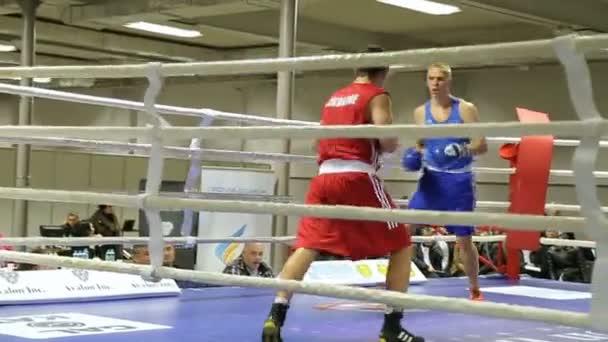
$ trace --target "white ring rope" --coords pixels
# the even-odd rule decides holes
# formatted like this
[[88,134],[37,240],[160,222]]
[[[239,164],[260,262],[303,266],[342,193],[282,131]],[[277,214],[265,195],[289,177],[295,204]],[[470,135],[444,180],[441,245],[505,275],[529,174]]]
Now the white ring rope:
[[[482,208],[487,209],[491,208],[496,209],[506,209],[510,207],[510,202],[502,201],[476,201],[476,208]],[[580,212],[580,205],[566,204],[550,203],[545,205],[545,210],[553,210],[571,212]],[[404,207],[408,205],[409,200],[394,200],[395,204],[398,206]],[[608,212],[608,205],[601,208],[603,212]]]
[[[86,237],[64,238],[31,237],[19,238],[5,237],[0,239],[0,245],[15,246],[43,246],[41,245],[70,246],[101,245],[143,245],[149,243],[150,237]],[[224,243],[229,242],[246,243],[250,242],[269,243],[290,244],[295,240],[295,236],[273,237],[236,237],[214,238],[205,238],[190,236],[186,237],[164,237],[163,242],[167,245],[190,245],[206,243]]]
[[[312,155],[303,155],[267,152],[253,152],[230,150],[208,149],[202,149],[193,145],[188,148],[184,147],[168,146],[163,147],[162,152],[164,156],[172,157],[181,159],[200,160],[213,160],[259,162],[268,162],[313,163],[317,161],[316,157]],[[128,151],[140,154],[151,154],[151,144],[146,144],[119,142],[109,142],[96,140],[60,138],[55,137],[47,138],[4,138],[0,137],[0,141],[12,143],[21,143],[36,144],[54,146],[68,146],[77,148],[88,149],[101,150],[109,152],[123,152]],[[513,174],[516,170],[511,168],[474,167],[473,171],[477,173],[496,174],[503,174],[508,175]],[[570,170],[550,170],[551,176],[573,177],[574,173]],[[593,171],[596,178],[608,178],[608,171]],[[396,168],[401,166],[393,164],[386,164],[387,167],[392,167]]]
[[[482,167],[473,167],[472,171],[479,174],[493,174],[510,175],[516,172],[516,168],[504,168]],[[574,177],[574,173],[572,170],[550,169],[550,176],[557,177]],[[594,171],[593,174],[596,178],[608,178],[608,171]],[[395,168],[401,168],[401,165],[388,164],[387,166]]]
[[314,283],[304,283],[299,281],[231,275],[226,274],[179,269],[166,267],[156,267],[150,272],[150,266],[124,263],[108,262],[84,259],[6,251],[0,251],[0,260],[24,263],[33,263],[39,265],[103,271],[141,275],[146,277],[150,275],[158,279],[163,279],[167,278],[208,284],[238,286],[258,288],[269,288],[329,297],[365,301],[407,308],[417,308],[455,312],[519,320],[524,319],[571,326],[587,327],[592,324],[590,316],[586,314],[543,308],[487,302],[476,302],[465,299],[450,298],[434,296],[408,294],[391,291]]
[[[131,101],[100,97],[34,87],[20,86],[0,83],[0,93],[4,93],[22,96],[33,96],[43,98],[68,101],[72,102],[95,105],[100,105],[108,107],[142,111],[145,110],[143,103]],[[160,105],[155,105],[157,113],[162,114],[169,115],[192,116],[212,119],[219,119],[254,124],[278,124],[314,126],[320,125],[318,122],[293,120],[279,119],[263,116],[224,112],[211,109],[199,109]],[[494,137],[487,137],[486,141],[496,143],[518,143],[522,138]],[[555,146],[567,146],[574,147],[580,144],[579,140],[557,139],[553,141]],[[608,141],[601,141],[599,146],[603,148],[608,147]],[[200,125],[204,127],[209,125]]]
[[138,209],[143,210],[150,227],[149,232],[150,238],[148,242],[151,268],[160,267],[163,263],[163,249],[164,247],[162,229],[162,220],[159,209],[155,208],[150,208],[146,206],[146,198],[151,195],[159,195],[164,165],[164,159],[162,153],[163,142],[160,133],[162,127],[170,126],[156,111],[155,106],[155,102],[162,88],[163,83],[160,74],[160,63],[150,63],[149,72],[147,76],[149,84],[144,96],[144,105],[146,112],[156,119],[152,125],[153,129],[150,134],[151,148],[148,164],[145,188],[145,193],[138,203]]
[[[486,137],[486,141],[497,144],[512,143],[519,143],[521,140],[521,138],[496,137]],[[575,147],[580,145],[580,140],[566,139],[554,139],[553,142],[554,146],[569,147]],[[608,141],[600,141],[598,145],[602,148],[608,147]]]
[[[594,101],[594,96],[590,72],[584,55],[577,53],[573,36],[566,36],[555,39],[554,47],[559,59],[565,70],[569,93],[579,119],[585,122],[592,124],[589,130],[584,133],[581,143],[577,148],[572,159],[573,169],[575,173],[575,188],[578,200],[581,205],[581,212],[586,219],[585,230],[598,244],[605,246],[608,242],[608,220],[602,211],[597,192],[597,183],[593,175],[598,152],[599,141],[602,134],[601,130],[593,124],[603,120]],[[608,315],[608,279],[606,275],[608,271],[608,254],[603,254],[600,247],[594,267],[592,286],[594,295],[591,304],[591,317],[595,318],[593,328],[601,328],[603,324],[599,321]]]
[[592,248],[596,248],[598,243],[594,241],[580,240],[563,239],[547,238],[541,238],[540,243],[544,245],[557,246],[573,247]]
[[[229,136],[233,139],[302,139],[339,138],[385,138],[406,136],[410,139],[431,138],[450,136],[480,136],[501,134],[516,136],[539,135],[560,135],[583,136],[585,130],[594,129],[600,132],[608,132],[608,119],[592,123],[579,121],[556,121],[548,123],[522,123],[518,122],[451,124],[431,126],[409,125],[363,125],[319,126],[262,126],[240,127],[231,126],[209,127],[175,126],[162,128],[161,137],[166,141],[189,139],[200,137],[207,139],[224,139]],[[0,126],[0,137],[54,137],[63,136],[69,138],[94,139],[122,139],[145,138],[149,133],[150,127],[100,126],[91,127],[75,126],[6,126]]]
[[[225,161],[256,162],[265,162],[284,161],[297,163],[300,162],[312,162],[316,161],[316,157],[308,155],[289,154],[268,152],[252,152],[244,151],[180,147],[176,146],[164,146],[162,152],[164,156],[180,159],[220,160]],[[54,146],[62,146],[90,150],[102,151],[123,154],[127,151],[134,154],[149,155],[151,152],[151,145],[149,144],[118,142],[110,142],[98,140],[77,139],[52,137],[36,138],[30,138],[26,137],[18,138],[12,138],[0,137],[0,142],[13,143],[21,143]]]
[[[186,208],[200,211],[221,212],[231,212],[280,215],[287,216],[301,216],[348,219],[355,220],[396,222],[426,224],[448,224],[478,226],[499,226],[505,229],[512,229],[532,231],[551,229],[557,229],[570,232],[582,232],[585,223],[584,219],[579,217],[524,215],[494,213],[450,212],[419,210],[387,209],[362,207],[273,203],[253,201],[198,199],[158,196],[150,194],[145,199],[145,207],[173,211],[180,211]],[[76,191],[32,189],[0,187],[0,198],[11,199],[26,199],[32,201],[39,201],[90,204],[105,203],[119,207],[140,208],[140,196]]]
[[[164,156],[172,157],[181,159],[198,160],[213,160],[259,162],[268,162],[313,163],[317,161],[316,157],[312,155],[303,155],[267,152],[253,152],[230,150],[208,149],[202,149],[193,145],[188,148],[184,147],[168,146],[163,147],[162,152]],[[54,146],[68,146],[77,148],[88,149],[101,150],[109,152],[122,152],[129,151],[134,153],[150,155],[151,151],[151,144],[146,144],[119,142],[109,142],[96,140],[60,138],[55,137],[47,138],[4,138],[0,137],[0,141],[12,143],[21,143],[36,144]],[[517,171],[513,168],[474,167],[473,171],[477,173],[510,175]],[[570,170],[550,170],[551,176],[573,177],[574,173]],[[596,178],[608,178],[608,171],[593,171]],[[401,166],[390,164],[386,164],[387,167],[392,167],[396,168]]]
[[[22,96],[28,96],[72,102],[77,103],[140,111],[145,112],[145,106],[143,102],[139,102],[74,93],[34,87],[21,86],[8,84],[0,83],[0,93],[3,93]],[[172,106],[155,104],[155,109],[158,114],[184,116],[219,119],[254,124],[259,124],[308,125],[318,125],[318,123],[303,121],[279,119],[269,117],[226,112],[206,108],[200,109]]]
[[[162,77],[202,75],[206,76],[272,73],[283,71],[303,71],[349,69],[360,67],[369,67],[381,65],[405,65],[412,70],[423,70],[430,64],[439,60],[455,66],[486,66],[536,62],[556,59],[552,46],[553,39],[437,48],[431,48],[379,53],[366,53],[280,58],[270,58],[188,63],[172,63],[162,64],[161,69]],[[39,67],[10,67],[0,68],[0,78],[32,77],[73,78],[114,78],[145,77],[147,65],[143,64],[133,64],[129,65],[82,65]],[[597,34],[599,35],[573,37],[577,49],[582,52],[597,50],[608,47],[608,34]]]
[[[192,154],[190,157],[190,164],[183,189],[184,193],[188,193],[197,191],[197,187],[199,183],[201,172],[201,155]],[[185,208],[183,214],[182,224],[180,228],[180,231],[183,236],[190,236],[192,230],[194,213],[190,208]],[[201,119],[200,124],[201,127],[205,127],[210,126],[213,122],[213,117],[206,117]],[[197,138],[191,139],[190,149],[200,149],[201,139]]]
[[[86,237],[64,238],[34,237],[4,237],[0,239],[0,246],[37,246],[50,245],[73,246],[96,245],[142,245],[148,243],[150,237]],[[190,236],[186,237],[165,237],[163,241],[167,245],[190,245],[206,243],[224,243],[229,242],[246,243],[250,242],[269,243],[275,243],[291,245],[296,240],[296,236],[268,237],[240,237],[206,238]],[[541,238],[539,243],[547,245],[576,247],[593,248],[597,245],[595,241],[563,239],[545,238]],[[452,235],[433,235],[431,236],[411,236],[411,242],[416,243],[439,241],[452,242],[457,240],[456,236]],[[504,242],[506,239],[506,235],[496,235],[478,236],[474,235],[471,239],[475,242]]]

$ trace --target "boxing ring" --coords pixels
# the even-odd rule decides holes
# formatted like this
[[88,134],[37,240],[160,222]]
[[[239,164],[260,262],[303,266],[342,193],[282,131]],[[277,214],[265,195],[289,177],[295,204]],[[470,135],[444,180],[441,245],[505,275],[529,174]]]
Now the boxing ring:
[[[241,341],[259,341],[260,326],[274,298],[274,292],[264,289],[225,287],[201,289],[185,289],[179,297],[46,305],[4,307],[0,320],[0,334],[5,342],[22,342],[26,340],[9,334],[18,334],[21,326],[34,325],[31,335],[70,337],[65,341],[75,340],[89,342],[107,341],[126,342],[141,338],[151,342],[174,340],[185,341],[219,341],[228,338]],[[499,341],[506,342],[608,341],[608,334],[591,331],[583,328],[526,321],[523,316],[520,320],[509,320],[457,313],[412,309],[406,311],[406,322],[429,341]],[[382,324],[383,307],[378,305],[309,295],[294,296],[283,338],[288,341],[376,341],[377,327]],[[481,286],[495,292],[486,292],[486,299],[499,303],[522,304],[555,309],[566,309],[572,312],[585,312],[589,310],[589,289],[588,285],[528,279],[523,280],[519,285],[542,289],[551,294],[552,298],[537,298],[498,292],[502,289],[512,289],[503,279],[481,278]],[[441,280],[431,280],[423,286],[412,286],[410,293],[417,295],[460,297],[464,296],[464,279],[450,278]],[[4,323],[8,316],[14,321],[23,316],[33,318],[33,322]],[[103,322],[101,318],[109,318],[115,321]],[[441,321],[441,330],[437,325]]]
[[[368,341],[376,338],[384,304],[406,307],[406,324],[429,341],[515,341],[608,340],[605,317],[608,313],[608,261],[604,245],[608,244],[608,226],[597,197],[595,178],[606,175],[595,171],[594,165],[601,139],[608,129],[607,121],[600,116],[592,100],[592,88],[587,64],[581,53],[608,46],[608,34],[590,37],[564,36],[553,40],[368,54],[340,55],[220,62],[107,66],[81,66],[0,68],[0,77],[97,77],[102,78],[147,77],[149,85],[142,103],[94,97],[20,86],[0,85],[0,92],[145,111],[151,120],[147,127],[94,127],[0,126],[0,141],[80,147],[103,151],[135,149],[149,156],[146,192],[137,195],[125,194],[1,187],[0,198],[88,204],[104,203],[143,210],[150,225],[150,237],[144,240],[149,246],[152,258],[149,266],[6,251],[0,251],[0,260],[80,270],[91,270],[140,276],[150,282],[171,279],[220,286],[181,290],[181,295],[172,297],[58,304],[7,306],[0,315],[2,341],[23,341],[25,337],[13,336],[23,327],[54,330],[58,337],[75,336],[84,341],[112,340],[121,341],[138,337],[160,341],[178,339],[186,341],[240,339],[258,340],[264,318],[273,299],[273,290],[282,289],[297,292],[285,329],[285,337],[291,341]],[[568,207],[582,216],[556,217],[527,214],[485,213],[461,213],[324,206],[256,201],[196,198],[185,193],[183,197],[162,195],[159,190],[165,156],[173,156],[190,160],[192,165],[205,158],[281,162],[315,162],[311,157],[271,153],[252,153],[200,149],[200,139],[289,139],[406,137],[410,139],[451,136],[500,136],[504,139],[544,135],[578,137],[572,171],[565,174],[573,177],[580,206]],[[585,232],[593,241],[584,244],[598,249],[592,285],[571,284],[523,278],[514,284],[503,277],[485,278],[480,283],[488,301],[474,302],[467,300],[466,279],[440,279],[413,286],[407,294],[362,287],[247,277],[162,267],[162,248],[165,243],[216,243],[220,241],[248,241],[252,239],[206,239],[190,237],[172,240],[163,238],[159,210],[232,212],[341,218],[430,224],[497,225],[508,232],[537,232],[551,228],[575,233]],[[375,126],[322,126],[307,122],[269,119],[205,109],[189,109],[157,105],[155,100],[163,86],[163,77],[195,75],[225,75],[335,69],[388,64],[409,64],[423,66],[436,59],[455,64],[476,61],[481,64],[490,52],[508,60],[526,57],[550,58],[556,54],[564,67],[572,100],[580,120],[543,123],[486,123],[424,127],[409,125]],[[175,127],[168,124],[162,115],[190,115],[202,118],[201,127]],[[41,238],[4,238],[0,243],[19,246],[41,244]],[[252,126],[210,126],[215,118],[257,124]],[[291,237],[263,237],[252,240],[270,243],[287,243]],[[151,144],[132,144],[109,141],[145,137]],[[172,140],[193,139],[189,149],[168,145]],[[128,240],[105,239],[85,240],[99,244],[124,243]],[[67,244],[83,244],[83,239],[71,239]],[[186,183],[191,185],[196,176],[189,174]],[[80,322],[87,319],[96,322],[93,326]],[[48,332],[37,334],[38,338],[49,338]],[[336,330],[341,333],[332,336],[327,333]]]

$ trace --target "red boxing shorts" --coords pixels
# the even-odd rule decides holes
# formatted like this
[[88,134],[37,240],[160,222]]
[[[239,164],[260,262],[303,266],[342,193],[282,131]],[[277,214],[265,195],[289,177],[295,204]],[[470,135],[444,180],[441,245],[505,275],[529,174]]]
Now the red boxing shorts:
[[[296,242],[294,248],[306,248],[359,260],[368,257],[382,257],[412,244],[408,226],[399,223],[308,217],[303,217],[300,221]],[[396,207],[390,196],[384,189],[382,182],[376,176],[361,172],[322,173],[312,179],[306,198],[305,203],[313,205],[343,205],[380,208],[392,208]]]

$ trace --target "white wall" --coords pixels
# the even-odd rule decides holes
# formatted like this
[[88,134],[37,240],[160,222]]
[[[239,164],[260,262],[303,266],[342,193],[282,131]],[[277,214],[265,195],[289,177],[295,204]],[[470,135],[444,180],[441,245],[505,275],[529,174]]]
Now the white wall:
[[[560,67],[546,66],[522,70],[517,68],[456,72],[454,93],[476,103],[480,110],[482,121],[516,121],[515,107],[519,106],[550,113],[553,120],[576,119]],[[32,186],[55,189],[112,191],[135,191],[141,178],[145,177],[147,162],[146,158],[99,155],[61,150],[40,150],[32,153]],[[176,84],[166,87],[157,102],[164,104],[192,107],[206,107],[220,110],[272,116],[275,112],[275,84],[270,82],[244,83],[201,83],[194,84]],[[36,100],[34,124],[51,125],[129,125],[134,114],[126,111],[46,100]],[[293,119],[318,121],[322,103],[332,91],[350,81],[349,77],[307,77],[296,80],[295,104]],[[412,109],[426,100],[422,73],[396,74],[387,85],[392,94],[397,123],[411,123]],[[91,213],[95,206],[86,206],[30,202],[29,234],[37,234],[38,224],[59,224],[71,209],[85,216]],[[227,137],[222,140],[204,141],[204,147],[238,150],[278,151],[278,146],[273,140],[253,140],[244,142]],[[506,176],[480,176],[479,195],[480,200],[507,200],[508,185]],[[292,180],[290,184],[291,193],[296,201],[302,201],[310,178],[316,171],[315,165],[294,164],[291,168]],[[577,203],[570,178],[552,178],[547,200],[563,203]],[[397,169],[384,173],[389,192],[395,197],[411,194],[415,185],[409,177]],[[608,100],[600,96],[607,90],[608,65],[593,65],[594,85],[600,110],[607,110]],[[88,89],[85,93],[141,101],[145,88]],[[14,186],[14,150],[0,148],[0,158],[5,166],[0,174],[0,186]],[[11,124],[16,122],[18,102],[15,96],[0,95],[0,124]],[[184,180],[188,164],[184,161],[169,160],[165,167],[165,180]],[[12,201],[0,200],[0,232],[11,233],[12,215]],[[553,169],[572,169],[570,163],[572,148],[556,148]],[[508,167],[506,162],[497,157],[497,146],[492,146],[490,152],[480,160],[479,166]],[[310,140],[293,140],[291,153],[310,154]],[[169,116],[168,121],[175,125],[198,125],[197,119]],[[607,155],[603,152],[596,169],[608,169]],[[136,212],[132,210],[119,211],[121,218],[137,218]],[[294,233],[297,226],[297,218],[289,218],[289,232]],[[604,202],[608,202],[608,192],[604,186],[598,189]],[[145,122],[141,112],[137,117],[139,124]],[[184,140],[180,144],[187,145],[188,141]]]

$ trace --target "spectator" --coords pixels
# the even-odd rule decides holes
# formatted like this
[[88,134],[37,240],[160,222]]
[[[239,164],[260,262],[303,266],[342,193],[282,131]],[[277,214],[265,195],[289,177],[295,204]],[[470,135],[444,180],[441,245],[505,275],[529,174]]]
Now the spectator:
[[65,223],[62,226],[64,230],[64,236],[81,237],[88,237],[94,234],[94,229],[93,225],[89,222],[81,221],[78,215],[71,212],[67,215]]
[[[149,250],[147,245],[138,245],[133,248],[133,252],[132,259],[133,263],[140,264],[150,264],[150,257]],[[165,245],[164,249],[163,260],[163,266],[173,267],[175,260],[175,250],[174,246],[170,245]]]
[[[479,274],[484,275],[497,272],[498,270],[495,268],[500,264],[499,258],[499,254],[498,250],[501,246],[496,242],[476,242],[475,244],[479,252],[480,262],[480,269]],[[475,235],[481,236],[485,236],[494,235],[491,231],[487,231],[479,230]]]
[[[415,254],[413,260],[418,269],[428,278],[436,278],[446,276],[445,271],[447,271],[449,264],[449,249],[447,243],[443,241],[431,241],[418,244],[415,249]],[[429,227],[421,228],[421,232],[423,236],[431,236],[436,235],[433,229]]]
[[[78,215],[72,212],[67,215],[65,223],[62,226],[64,231],[64,235],[68,237],[89,237],[93,235],[94,231],[93,225],[89,222],[81,221]],[[94,250],[88,246],[71,246],[68,256],[76,256],[80,252],[85,252],[91,259],[94,255]]]
[[240,256],[232,262],[226,266],[223,272],[228,274],[250,276],[267,277],[271,278],[274,277],[272,269],[262,260],[263,258],[264,248],[262,244],[258,243],[246,243]]
[[[111,237],[120,236],[121,234],[119,223],[117,218],[113,211],[113,207],[110,205],[99,205],[97,211],[91,216],[90,220],[94,228],[95,234],[98,234],[104,237]],[[99,247],[99,255],[101,259],[107,260],[108,252],[113,250],[114,254],[114,258],[119,259],[122,253],[120,246],[116,245],[107,245]]]

